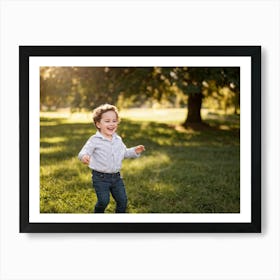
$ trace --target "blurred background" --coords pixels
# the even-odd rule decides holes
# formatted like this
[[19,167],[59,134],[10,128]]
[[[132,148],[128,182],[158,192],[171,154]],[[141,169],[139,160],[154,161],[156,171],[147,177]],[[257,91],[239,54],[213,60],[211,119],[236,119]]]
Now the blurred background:
[[52,111],[63,108],[73,111],[91,110],[95,107],[103,103],[110,103],[115,104],[120,108],[188,108],[188,116],[184,125],[201,122],[200,110],[202,106],[211,109],[238,114],[239,110],[240,100],[239,82],[240,71],[239,67],[234,68],[230,67],[224,68],[209,67],[205,68],[199,67],[132,67],[128,68],[108,67],[41,67],[40,76],[41,94],[40,105],[42,111]]

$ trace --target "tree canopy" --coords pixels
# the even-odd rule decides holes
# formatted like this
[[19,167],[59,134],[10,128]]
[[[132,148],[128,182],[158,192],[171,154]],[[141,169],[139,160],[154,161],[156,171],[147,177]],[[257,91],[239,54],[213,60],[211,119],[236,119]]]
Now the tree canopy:
[[165,106],[174,106],[178,107],[187,106],[188,112],[184,125],[186,126],[191,123],[202,123],[200,110],[201,111],[203,99],[210,97],[218,103],[223,105],[225,109],[229,106],[233,106],[236,113],[239,108],[240,90],[240,71],[239,67],[41,67],[40,72],[40,102],[41,108],[49,108],[69,107],[73,109],[91,109],[103,103],[109,103],[116,104],[120,107],[131,107],[150,106],[155,102],[160,102],[165,104]]

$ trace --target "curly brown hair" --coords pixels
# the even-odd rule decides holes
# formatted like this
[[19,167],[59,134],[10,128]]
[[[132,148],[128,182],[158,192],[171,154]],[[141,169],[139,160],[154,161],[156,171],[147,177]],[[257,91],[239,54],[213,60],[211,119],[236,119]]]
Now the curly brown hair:
[[94,109],[93,114],[93,120],[94,124],[98,130],[98,128],[96,124],[101,121],[102,115],[104,113],[111,111],[115,112],[118,120],[119,122],[119,115],[117,107],[113,105],[109,104],[104,104]]

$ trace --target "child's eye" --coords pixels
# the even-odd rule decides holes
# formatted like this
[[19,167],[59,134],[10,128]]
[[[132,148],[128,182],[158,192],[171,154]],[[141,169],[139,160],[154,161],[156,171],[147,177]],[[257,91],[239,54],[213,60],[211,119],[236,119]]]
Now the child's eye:
[[104,120],[105,123],[110,123],[111,122],[116,123],[118,121],[116,120]]

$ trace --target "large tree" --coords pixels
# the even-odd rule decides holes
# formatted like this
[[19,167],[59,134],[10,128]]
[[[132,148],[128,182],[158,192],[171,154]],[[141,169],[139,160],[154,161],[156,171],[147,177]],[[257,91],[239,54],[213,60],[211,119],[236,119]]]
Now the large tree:
[[49,106],[53,105],[57,107],[62,105],[77,108],[92,108],[101,103],[116,103],[121,96],[124,100],[129,98],[133,104],[140,105],[148,99],[162,100],[164,96],[172,96],[176,90],[181,92],[187,96],[187,115],[184,124],[186,126],[202,123],[201,112],[202,102],[204,97],[212,94],[213,89],[225,87],[229,88],[236,94],[236,109],[239,102],[239,79],[240,75],[238,67],[43,67],[41,70],[41,103]]
[[184,125],[186,127],[193,124],[202,124],[201,112],[202,102],[203,98],[207,95],[211,95],[212,93],[211,87],[208,85],[212,84],[212,87],[218,88],[227,87],[239,93],[239,67],[234,68],[230,67],[227,68],[223,67],[181,67],[179,68],[174,68],[171,73],[172,80],[188,97],[188,114],[185,120]]
[[[188,97],[187,105],[188,111],[186,118],[183,125],[186,127],[193,124],[202,124],[201,111],[203,98],[207,95],[211,95],[214,87],[215,89],[225,87],[230,88],[236,95],[236,100],[239,100],[239,67],[225,67],[148,67],[136,67],[132,68],[110,68],[108,72],[112,74],[110,79],[116,81],[114,84],[114,90],[122,94],[127,98],[133,95],[144,96],[148,98],[154,98],[160,101],[164,94],[172,94],[172,89],[177,88]],[[239,104],[235,104],[237,108]]]

